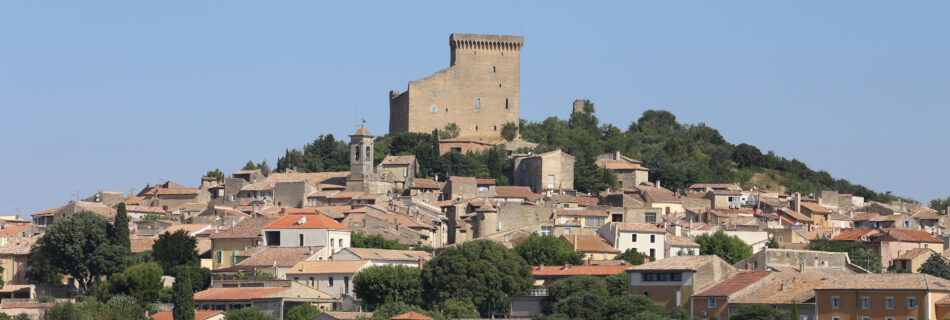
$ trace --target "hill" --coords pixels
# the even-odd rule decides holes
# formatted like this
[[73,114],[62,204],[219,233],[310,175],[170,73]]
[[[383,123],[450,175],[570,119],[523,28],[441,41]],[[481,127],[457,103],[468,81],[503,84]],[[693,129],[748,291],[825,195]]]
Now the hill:
[[[717,130],[702,124],[680,124],[671,112],[660,110],[647,110],[624,130],[610,124],[600,124],[594,113],[594,104],[587,101],[583,112],[575,112],[566,120],[550,117],[540,122],[529,122],[522,119],[518,125],[521,139],[540,144],[533,152],[544,152],[559,148],[575,157],[575,189],[586,192],[596,192],[616,183],[614,177],[594,166],[597,154],[618,152],[629,157],[642,160],[651,170],[650,181],[660,180],[662,185],[672,190],[684,190],[694,183],[725,183],[738,182],[746,189],[754,187],[784,192],[818,193],[824,189],[861,196],[870,201],[890,202],[900,198],[889,193],[879,193],[859,184],[853,184],[845,179],[836,179],[826,171],[815,171],[797,159],[787,159],[770,151],[763,153],[757,147],[743,143],[736,145],[727,142]],[[377,162],[387,155],[415,155],[421,167],[419,175],[425,177],[460,175],[496,179],[500,185],[505,185],[510,177],[511,163],[504,158],[504,152],[498,149],[480,154],[438,154],[438,136],[446,137],[446,131],[437,130],[432,133],[404,133],[379,137],[375,141]],[[304,172],[335,170],[346,170],[348,163],[346,142],[335,140],[332,135],[323,135],[301,149],[289,149],[278,159],[276,171],[291,169]]]

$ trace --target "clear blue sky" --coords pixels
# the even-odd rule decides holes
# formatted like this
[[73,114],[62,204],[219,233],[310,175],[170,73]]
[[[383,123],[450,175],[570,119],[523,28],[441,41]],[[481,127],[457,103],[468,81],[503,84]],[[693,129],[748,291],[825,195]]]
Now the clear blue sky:
[[5,1],[0,4],[0,149],[0,214],[31,213],[66,203],[78,191],[83,198],[100,190],[131,190],[166,179],[197,187],[200,176],[213,167],[231,173],[250,159],[274,163],[286,148],[299,147],[325,132],[343,137],[356,129],[357,118],[365,118],[372,133],[384,134],[388,127],[388,90],[405,90],[408,83],[449,65],[448,35],[453,32],[523,35],[521,117],[537,122],[551,115],[566,117],[575,98],[593,99],[599,117],[624,129],[647,108],[671,110],[683,123],[707,122],[733,143],[746,142],[868,186],[925,201],[950,194],[950,150],[946,147],[950,114],[950,2],[803,1],[588,3],[443,2],[269,2],[221,1],[155,2],[133,1],[85,2]]

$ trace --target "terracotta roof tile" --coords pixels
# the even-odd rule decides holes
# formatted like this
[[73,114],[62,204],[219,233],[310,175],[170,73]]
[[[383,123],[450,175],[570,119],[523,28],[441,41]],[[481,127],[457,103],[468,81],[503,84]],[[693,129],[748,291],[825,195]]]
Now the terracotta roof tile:
[[565,266],[542,266],[532,266],[532,275],[536,277],[549,277],[572,276],[586,275],[593,276],[603,276],[619,274],[630,268],[630,265],[595,265],[569,266],[565,271]]
[[550,200],[557,203],[577,203],[583,206],[590,206],[597,205],[599,201],[596,197],[583,197],[579,196],[559,195],[550,196]]
[[252,239],[261,238],[261,230],[266,225],[276,221],[276,219],[270,218],[250,218],[242,221],[227,230],[210,236],[211,239]]
[[[279,267],[289,267],[293,266],[299,262],[311,257],[311,249],[307,247],[269,247],[238,263],[237,266],[248,267],[270,267],[276,265]],[[323,249],[322,247],[315,247],[312,252],[316,253]]]
[[766,271],[752,270],[750,271],[740,271],[698,293],[697,293],[692,296],[711,297],[729,297],[738,292],[769,276],[770,272]]
[[602,252],[619,253],[620,251],[608,243],[604,238],[599,235],[583,235],[576,234],[572,235],[562,235],[561,238],[564,239],[573,245],[576,251],[581,252],[595,252],[599,253]]
[[929,248],[913,248],[915,249],[911,249],[904,253],[900,255],[897,259],[902,260],[910,260],[915,258],[923,254],[928,253],[936,254],[936,252]]
[[411,188],[416,189],[440,189],[441,187],[438,181],[428,179],[424,179],[416,178],[412,180]]
[[347,227],[323,215],[289,215],[280,218],[264,226],[263,229],[348,229]]
[[156,238],[152,237],[133,237],[130,239],[131,245],[131,253],[139,253],[147,251],[151,251]]
[[390,320],[432,320],[432,318],[416,312],[407,312],[409,313],[405,313],[391,317]]
[[496,183],[495,179],[482,179],[476,178],[475,181],[477,185],[495,185]]
[[940,278],[925,274],[852,274],[830,277],[815,290],[927,290],[950,291],[950,280]]
[[416,159],[414,155],[397,156],[389,155],[382,160],[380,164],[385,165],[408,165],[413,163]]
[[300,261],[287,271],[287,274],[352,274],[357,272],[363,268],[369,266],[369,260],[321,260],[319,261]]
[[672,246],[687,247],[701,247],[695,241],[689,238],[678,236],[668,233],[667,234],[665,240],[666,243]]
[[816,203],[802,202],[801,205],[803,208],[807,208],[809,210],[814,213],[825,214],[829,214],[833,212],[829,209],[824,207]]
[[633,270],[655,271],[656,270],[682,270],[695,271],[702,266],[713,262],[717,259],[721,260],[718,256],[712,255],[701,255],[699,256],[675,256],[646,263],[638,266],[634,266]]
[[801,221],[805,221],[811,222],[815,221],[811,218],[794,210],[788,209],[781,211],[787,216],[796,220]]
[[943,241],[927,232],[923,230],[897,229],[883,229],[882,231],[891,237],[898,241],[909,242],[918,242],[939,243],[943,243]]
[[188,235],[192,235],[199,232],[205,230],[203,229],[211,228],[211,225],[207,224],[175,224],[170,226],[164,230],[160,233],[153,236],[157,239],[160,234],[167,233],[171,234],[181,230],[185,231]]
[[244,287],[240,288],[212,288],[194,293],[194,301],[244,301],[266,297],[273,294],[289,289],[289,287]]
[[26,223],[22,224],[7,224],[5,228],[0,229],[0,237],[10,237],[18,234],[27,230],[31,227],[31,224]]
[[432,259],[432,254],[424,251],[412,250],[393,250],[385,249],[363,248],[358,248],[351,247],[349,248],[341,249],[350,252],[364,260],[422,260],[427,261]]
[[814,289],[820,285],[828,276],[822,273],[809,272],[807,268],[805,273],[796,272],[773,272],[770,280],[762,283],[756,284],[755,288],[751,288],[742,293],[737,296],[730,299],[730,303],[753,304],[787,304],[791,302],[801,304],[815,297]]
[[600,159],[596,161],[597,165],[605,168],[611,170],[634,170],[649,171],[649,169],[640,165],[635,164],[620,160]]
[[476,183],[476,179],[473,177],[452,176],[451,176],[447,179],[451,182],[460,183]]

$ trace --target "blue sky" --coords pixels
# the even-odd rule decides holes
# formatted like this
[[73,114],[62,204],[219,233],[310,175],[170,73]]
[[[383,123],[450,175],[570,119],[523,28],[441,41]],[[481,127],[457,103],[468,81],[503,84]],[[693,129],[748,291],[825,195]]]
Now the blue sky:
[[131,190],[168,179],[195,187],[207,169],[238,170],[248,159],[276,161],[286,148],[299,147],[325,132],[341,137],[354,131],[361,117],[373,133],[384,134],[388,127],[388,93],[449,64],[449,33],[522,34],[521,117],[537,122],[551,115],[566,117],[575,98],[589,98],[596,103],[598,117],[624,129],[646,109],[670,109],[682,123],[704,122],[717,129],[732,143],[746,142],[868,186],[925,201],[950,195],[950,151],[946,148],[950,110],[950,18],[950,2],[803,1],[789,2],[621,2],[617,3],[435,2],[251,2],[247,1],[157,2],[130,1],[82,2],[0,1],[0,149],[0,214],[28,214],[66,203],[78,191],[83,198],[100,190]]

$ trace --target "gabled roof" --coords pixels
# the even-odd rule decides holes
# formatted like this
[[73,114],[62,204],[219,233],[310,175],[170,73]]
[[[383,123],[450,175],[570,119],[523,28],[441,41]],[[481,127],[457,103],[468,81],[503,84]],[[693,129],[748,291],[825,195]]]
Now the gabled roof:
[[716,255],[701,255],[697,256],[674,256],[654,261],[633,267],[632,270],[641,271],[662,271],[667,270],[692,271],[696,271],[705,264],[715,263],[717,259],[723,264],[729,265]]
[[[195,310],[195,320],[206,320],[218,315],[224,314],[224,311],[216,310]],[[155,314],[151,316],[151,319],[158,320],[173,320],[173,311],[163,311]]]
[[370,262],[367,260],[321,260],[319,261],[300,261],[287,271],[287,274],[354,274],[364,267],[368,266]]
[[771,272],[756,270],[751,270],[749,271],[740,271],[717,283],[711,286],[706,289],[694,294],[693,296],[706,297],[730,297],[740,291],[769,276]]
[[630,265],[590,265],[574,266],[568,265],[566,269],[565,266],[557,265],[559,266],[532,266],[532,275],[536,277],[549,277],[572,276],[578,276],[582,275],[593,276],[606,276],[618,274],[623,272],[631,267]]
[[23,224],[9,224],[4,228],[0,230],[0,237],[8,237],[13,236],[30,228],[32,224],[25,223]]
[[599,201],[597,198],[593,197],[573,196],[567,195],[554,195],[550,197],[550,200],[556,203],[576,203],[582,206],[590,206],[597,205]]
[[942,243],[944,242],[940,239],[923,230],[899,229],[882,229],[882,234],[876,234],[871,236],[879,237],[885,234],[897,241],[906,242],[917,242],[938,243]]
[[266,225],[276,221],[276,219],[270,218],[250,218],[242,221],[227,230],[210,236],[211,239],[257,239],[261,238],[261,229]]
[[601,159],[596,160],[596,165],[603,167],[610,170],[634,170],[649,171],[649,169],[640,165],[639,165],[625,161],[619,160]]
[[495,179],[486,179],[476,178],[475,181],[477,185],[495,185],[496,183]]
[[668,233],[666,235],[665,242],[671,246],[686,247],[697,247],[695,248],[701,247],[694,240],[689,238],[678,236]]
[[288,289],[291,287],[242,287],[240,288],[210,288],[206,290],[197,292],[194,295],[194,301],[245,301],[255,299],[263,298]]
[[805,221],[811,222],[815,221],[811,218],[794,210],[788,209],[786,210],[782,210],[783,213],[787,216],[798,221]]
[[440,183],[434,180],[428,179],[414,178],[416,179],[412,179],[411,188],[416,189],[441,189]]
[[451,176],[447,179],[451,182],[456,183],[476,183],[476,179],[473,177],[452,176]]
[[863,237],[876,231],[872,229],[859,229],[857,230],[845,230],[836,236],[830,239],[832,240],[841,241],[858,241]]
[[431,260],[432,254],[425,251],[413,250],[395,250],[366,248],[357,248],[351,247],[340,250],[343,251],[348,251],[364,260],[389,260],[393,261],[402,260],[422,260],[426,261]]
[[619,253],[620,251],[608,243],[604,238],[599,235],[590,235],[575,234],[571,235],[563,235],[559,237],[565,240],[572,244],[577,252],[592,252],[599,253],[603,252],[614,253]]
[[303,261],[324,248],[322,247],[316,247],[312,249],[308,247],[267,247],[255,254],[240,262],[236,266],[256,268],[257,267],[270,267],[274,266],[283,267],[289,267],[293,266],[299,262]]
[[264,226],[262,229],[336,229],[343,230],[348,229],[347,227],[334,220],[322,215],[289,215],[280,218]]
[[193,236],[195,234],[205,230],[212,227],[208,224],[173,224],[165,229],[160,233],[155,235],[156,239],[160,234],[167,233],[174,233],[180,230],[184,231],[189,235]]
[[918,290],[941,291],[950,291],[950,280],[943,279],[926,274],[849,274],[847,275],[839,275],[835,277],[831,277],[814,290]]
[[391,317],[390,320],[432,320],[432,318],[416,312],[407,312],[409,313],[405,313]]
[[929,248],[915,248],[909,250],[901,255],[896,259],[901,260],[910,260],[915,258],[923,254],[929,253],[933,254],[937,254],[935,251]]
[[384,158],[380,164],[385,165],[409,165],[416,161],[415,155],[396,156],[390,155]]
[[814,213],[823,214],[829,214],[833,211],[829,209],[815,203],[806,202],[802,202],[801,205],[802,207],[807,209]]
[[525,186],[495,186],[495,198],[523,198],[529,200],[536,200],[541,198],[541,195],[534,193],[529,187]]

